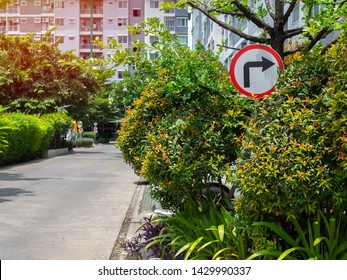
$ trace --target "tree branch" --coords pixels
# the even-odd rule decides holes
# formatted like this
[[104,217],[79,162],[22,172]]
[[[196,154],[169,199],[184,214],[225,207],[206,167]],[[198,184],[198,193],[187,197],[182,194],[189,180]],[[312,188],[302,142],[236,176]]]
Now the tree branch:
[[217,44],[217,46],[229,49],[236,50],[240,50],[240,48],[229,47],[229,46]]
[[209,8],[211,9],[207,9],[206,8],[207,12],[211,13],[209,12],[216,12],[222,14],[233,16],[243,16],[243,14],[244,13],[238,12],[227,11],[215,8]]
[[[322,48],[321,53],[322,54],[324,54],[330,47],[338,42],[341,37],[341,32],[337,37],[324,47]],[[345,35],[347,32],[347,31],[344,31],[342,34],[344,33]]]
[[274,32],[273,28],[258,17],[251,11],[237,0],[236,0],[232,2],[244,15],[247,19],[254,23],[258,28],[267,30],[270,34],[273,34]]
[[[208,18],[210,19],[223,28],[230,31],[235,34],[247,40],[248,40],[259,43],[269,43],[270,41],[269,39],[265,38],[261,38],[247,34],[231,26],[214,16],[209,13],[204,7],[200,6],[193,2],[187,0],[187,4],[191,6],[193,8],[200,11],[202,13]],[[260,27],[266,29],[268,29],[265,27],[271,28],[271,27],[265,24],[265,26]]]
[[314,38],[311,39],[309,44],[307,45],[305,49],[307,50],[311,50],[315,45],[318,41],[325,37],[330,33],[333,31],[329,31],[327,27],[325,27],[321,29]]
[[287,39],[292,37],[298,35],[302,34],[303,30],[303,28],[301,27],[299,28],[291,29],[284,32],[283,39]]
[[274,10],[272,9],[270,0],[265,0],[266,10],[267,8],[268,12],[272,18],[273,19],[275,20],[276,16]]
[[292,0],[290,3],[288,8],[283,17],[282,22],[283,26],[288,20],[288,19],[290,16],[292,12],[296,6],[296,5],[298,1],[299,0]]

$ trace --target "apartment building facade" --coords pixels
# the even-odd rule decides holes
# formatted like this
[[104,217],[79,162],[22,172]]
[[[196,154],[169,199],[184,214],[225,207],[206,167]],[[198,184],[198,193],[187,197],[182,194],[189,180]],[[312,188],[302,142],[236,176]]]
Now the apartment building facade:
[[[14,0],[12,5],[8,5],[6,9],[0,11],[0,32],[5,32],[10,35],[21,35],[29,33],[34,33],[35,39],[40,40],[42,35],[54,26],[59,27],[54,30],[52,39],[59,42],[59,48],[63,51],[74,50],[75,54],[85,59],[106,57],[111,57],[113,49],[102,49],[98,44],[94,44],[96,39],[101,40],[106,46],[110,39],[114,39],[121,44],[123,48],[127,48],[133,40],[137,40],[144,41],[148,43],[154,40],[151,35],[145,37],[143,33],[136,35],[131,35],[126,27],[129,25],[140,24],[145,18],[152,17],[156,17],[166,24],[169,30],[173,33],[178,33],[182,43],[188,42],[188,14],[186,10],[174,10],[166,12],[159,10],[159,3],[165,0],[72,0],[68,1],[56,0]],[[119,67],[117,71],[116,79],[122,79],[122,74],[124,70],[128,70],[127,67]]]
[[[192,17],[192,27],[190,31],[192,38],[192,48],[194,49],[199,41],[205,48],[210,50],[215,53],[222,47],[222,51],[220,55],[220,60],[228,70],[229,69],[231,61],[237,51],[247,45],[252,43],[229,31],[224,29],[215,23],[200,12],[196,10],[192,10],[191,19]],[[219,18],[219,19],[242,31],[247,34],[255,36],[261,35],[261,30],[256,25],[251,22],[234,17],[229,14]],[[303,15],[301,10],[303,3],[298,2],[288,20],[286,27],[288,30],[297,28],[303,25],[301,19]],[[321,41],[324,44],[330,41],[338,34],[334,32]],[[313,13],[316,13],[320,10],[318,5],[314,7]],[[265,21],[271,24],[272,20],[269,16]],[[300,40],[297,35],[293,40]],[[262,1],[258,1],[258,5],[262,4]]]

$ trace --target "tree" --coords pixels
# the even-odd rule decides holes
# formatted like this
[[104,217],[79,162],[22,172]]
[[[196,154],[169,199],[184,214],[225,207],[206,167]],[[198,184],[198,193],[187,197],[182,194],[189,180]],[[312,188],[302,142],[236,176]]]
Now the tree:
[[87,104],[89,95],[95,93],[104,81],[104,78],[98,79],[103,75],[101,70],[93,70],[87,61],[75,56],[72,52],[63,52],[59,50],[57,44],[48,43],[45,39],[49,41],[50,34],[49,32],[43,37],[44,41],[35,41],[32,36],[9,36],[4,33],[0,34],[0,104],[10,108],[8,110],[18,110],[30,113],[41,113],[52,112],[62,107],[68,106],[69,113],[74,113]]
[[128,107],[132,105],[134,100],[140,97],[141,93],[143,90],[147,79],[150,74],[150,71],[142,71],[145,69],[137,69],[139,70],[132,74],[128,71],[123,72],[124,78],[123,80],[112,83],[111,88],[109,92],[111,102],[114,109],[114,118],[121,119],[124,115]]
[[[282,57],[299,50],[310,50],[323,38],[335,30],[346,29],[346,23],[345,16],[347,13],[347,0],[291,0],[287,1],[281,0],[251,0],[208,0],[204,1],[200,0],[178,0],[177,3],[164,2],[162,8],[169,9],[175,7],[180,7],[189,6],[201,12],[224,29],[228,30],[251,42],[271,45],[279,54]],[[248,34],[233,26],[231,22],[224,22],[220,16],[232,16],[238,19],[246,21],[255,25],[261,31],[259,36]],[[293,11],[299,4],[304,15],[302,19],[303,25],[296,28],[287,30],[286,28],[289,18]],[[300,35],[304,41],[296,48],[286,51],[284,46],[287,40]],[[319,11],[314,10],[319,6]]]
[[8,4],[12,4],[14,2],[11,0],[0,0],[0,8],[2,9],[6,8],[7,3]]

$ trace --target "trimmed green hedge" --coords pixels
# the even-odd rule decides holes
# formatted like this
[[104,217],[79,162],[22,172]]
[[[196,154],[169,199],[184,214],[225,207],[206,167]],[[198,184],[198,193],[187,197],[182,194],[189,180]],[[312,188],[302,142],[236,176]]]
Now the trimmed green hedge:
[[74,142],[74,146],[77,147],[92,147],[94,144],[94,140],[90,138],[77,138]]
[[0,115],[0,127],[9,127],[13,129],[5,135],[5,139],[8,143],[8,147],[4,152],[0,154],[0,164],[7,164],[26,161],[42,157],[43,153],[48,150],[50,144],[57,136],[60,140],[62,136],[66,132],[64,128],[69,124],[70,127],[71,121],[66,115],[58,114],[51,114],[41,117],[33,115],[29,115],[22,113],[6,113]]

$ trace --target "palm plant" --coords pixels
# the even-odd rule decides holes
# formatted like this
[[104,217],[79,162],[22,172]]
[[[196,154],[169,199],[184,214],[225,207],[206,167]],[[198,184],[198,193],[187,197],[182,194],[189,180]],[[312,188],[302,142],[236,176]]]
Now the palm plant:
[[163,230],[159,235],[152,238],[146,248],[148,251],[153,245],[165,243],[169,245],[173,254],[174,258],[193,259],[246,259],[249,246],[246,231],[239,223],[237,216],[232,214],[223,208],[219,208],[212,204],[205,201],[200,201],[196,202],[189,202],[183,211],[171,217],[161,217],[156,220],[165,225]]
[[289,219],[293,225],[297,236],[295,239],[282,228],[282,227],[277,224],[265,221],[257,222],[253,225],[267,227],[292,247],[283,251],[279,250],[260,250],[252,255],[247,259],[253,259],[264,256],[270,257],[268,256],[276,257],[280,260],[285,259],[298,259],[321,260],[347,260],[347,217],[345,211],[336,217],[329,217],[321,211],[318,211],[317,216],[313,221],[307,218],[307,224],[306,228],[301,226],[297,219],[293,217]]

